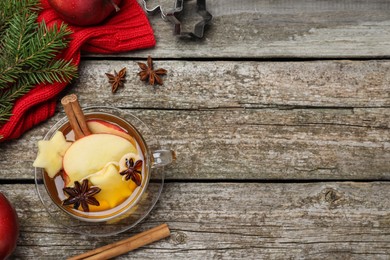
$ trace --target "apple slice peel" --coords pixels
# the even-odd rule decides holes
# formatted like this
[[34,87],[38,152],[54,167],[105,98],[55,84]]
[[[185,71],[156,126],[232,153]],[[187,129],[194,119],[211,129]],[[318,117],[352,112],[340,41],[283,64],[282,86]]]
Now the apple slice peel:
[[126,131],[121,128],[120,127],[110,123],[106,123],[105,121],[93,119],[94,120],[88,120],[87,123],[88,128],[90,129],[92,133],[97,134],[102,133],[113,134],[119,136],[128,140],[129,141],[136,147],[136,143],[133,137],[129,135]]

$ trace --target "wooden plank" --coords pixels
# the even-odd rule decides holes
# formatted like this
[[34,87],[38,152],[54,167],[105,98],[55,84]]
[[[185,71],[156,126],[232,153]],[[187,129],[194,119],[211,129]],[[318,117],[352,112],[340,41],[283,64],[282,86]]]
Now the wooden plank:
[[390,252],[390,215],[388,210],[390,206],[390,183],[375,182],[371,183],[329,183],[278,184],[268,183],[167,183],[160,201],[145,222],[131,231],[117,236],[105,238],[88,238],[73,234],[55,225],[38,201],[33,185],[1,185],[0,190],[7,195],[16,206],[21,225],[21,234],[14,257],[21,259],[31,259],[46,258],[55,259],[73,255],[119,240],[162,223],[168,223],[173,232],[171,238],[145,247],[119,259],[208,259],[212,258],[235,259],[239,258],[250,259],[324,258],[333,259],[388,259]]
[[[146,57],[148,53],[160,58],[209,58],[213,57],[228,58],[330,58],[350,57],[357,58],[390,57],[390,5],[388,0],[359,1],[353,0],[340,1],[336,0],[319,1],[299,0],[262,1],[254,0],[239,1],[231,0],[224,1],[208,0],[207,5],[208,9],[214,16],[212,23],[206,31],[204,39],[195,41],[181,40],[173,35],[173,26],[169,23],[162,20],[159,14],[150,17],[151,24],[155,32],[157,44],[155,49],[125,53],[117,56],[136,57]],[[188,31],[200,19],[195,12],[195,1],[186,1],[185,14],[183,20],[183,27]],[[162,2],[165,9],[170,9],[174,1],[150,1],[150,7]]]
[[[125,61],[92,61],[83,61],[80,68],[80,76],[73,89],[79,93],[83,99],[83,104],[88,106],[100,104],[129,108],[181,109],[234,108],[274,108],[278,109],[308,107],[355,108],[390,107],[389,87],[390,83],[390,62],[378,60],[368,61],[323,61],[301,62],[264,62],[222,61],[206,62],[184,61],[155,61],[154,66],[158,68],[162,67],[168,70],[168,75],[163,77],[165,84],[161,86],[151,87],[140,81],[138,75],[139,69],[136,61],[145,61],[147,60]],[[118,91],[116,95],[111,95],[110,88],[105,73],[123,68],[127,67],[127,72],[125,88]]]
[[[353,111],[325,110],[306,111],[302,110],[285,110],[281,111],[267,110],[233,111],[165,111],[130,111],[146,121],[154,130],[163,147],[175,149],[178,158],[176,163],[166,168],[167,178],[172,179],[386,179],[390,178],[389,128],[360,125],[360,121],[370,117],[370,111],[359,110],[356,116]],[[13,142],[4,145],[0,171],[1,177],[5,179],[24,178],[33,179],[32,163],[36,155],[36,141],[42,138],[42,129],[37,129],[24,136],[23,140]],[[390,117],[390,108],[382,111],[374,111],[373,114],[383,113],[380,117]]]
[[[82,66],[80,79],[71,90],[78,94],[83,105],[108,105],[120,107],[134,114],[146,122],[155,133],[163,147],[174,149],[178,155],[177,162],[165,170],[169,179],[390,179],[390,151],[389,134],[390,98],[388,89],[390,63],[383,61],[355,62],[307,62],[265,63],[207,62],[163,61],[157,62],[171,71],[164,86],[154,88],[144,84],[136,78],[137,67],[134,62],[117,61],[110,63],[103,61],[88,61]],[[33,179],[32,163],[36,155],[36,144],[54,122],[64,115],[59,112],[54,118],[25,134],[21,140],[3,144],[0,160],[0,176],[4,179]],[[112,95],[103,73],[123,67],[129,67],[128,81],[125,88]],[[221,76],[210,78],[208,73]],[[236,68],[234,73],[225,73]]]

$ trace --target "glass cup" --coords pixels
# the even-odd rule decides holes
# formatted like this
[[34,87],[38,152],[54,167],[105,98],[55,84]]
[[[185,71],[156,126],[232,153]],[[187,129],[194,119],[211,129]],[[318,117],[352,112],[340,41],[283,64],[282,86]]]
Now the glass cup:
[[[38,195],[45,208],[55,222],[66,227],[76,233],[92,236],[107,236],[117,234],[133,227],[143,220],[151,211],[157,202],[162,191],[164,180],[163,167],[173,162],[175,158],[175,153],[171,150],[167,150],[161,149],[158,141],[154,136],[151,130],[141,120],[124,110],[111,107],[101,106],[84,108],[83,112],[87,120],[101,120],[115,124],[121,128],[126,130],[136,141],[138,149],[143,160],[142,182],[124,202],[113,208],[105,211],[95,212],[84,212],[80,210],[75,210],[61,204],[60,197],[65,195],[56,194],[55,185],[64,185],[61,177],[52,180],[42,168],[35,168],[35,182]],[[68,140],[72,140],[73,138],[70,126],[67,117],[64,117],[55,124],[48,132],[43,139],[48,140],[58,131],[62,131]]]

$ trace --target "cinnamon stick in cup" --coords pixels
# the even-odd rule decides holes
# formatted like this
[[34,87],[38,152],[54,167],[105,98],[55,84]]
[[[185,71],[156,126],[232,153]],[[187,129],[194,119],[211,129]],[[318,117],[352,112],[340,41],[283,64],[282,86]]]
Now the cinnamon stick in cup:
[[[88,124],[82,110],[77,97],[75,94],[71,94],[62,98],[61,103],[68,118],[71,127],[74,132],[75,140],[77,140],[85,136],[92,134],[92,131],[89,129]],[[126,139],[131,142],[136,147],[136,142],[133,137],[125,132],[121,132],[119,131],[115,134]]]
[[167,224],[163,224],[146,231],[145,231],[134,236],[111,244],[95,249],[77,256],[72,257],[67,260],[78,260],[82,259],[87,260],[107,259],[112,258],[131,251],[151,243],[169,236],[170,232],[169,228]]
[[83,137],[91,134],[91,132],[88,127],[86,121],[85,117],[82,110],[77,97],[75,94],[71,94],[62,98],[61,103],[68,118],[72,129],[73,129],[75,135],[75,139],[77,140]]

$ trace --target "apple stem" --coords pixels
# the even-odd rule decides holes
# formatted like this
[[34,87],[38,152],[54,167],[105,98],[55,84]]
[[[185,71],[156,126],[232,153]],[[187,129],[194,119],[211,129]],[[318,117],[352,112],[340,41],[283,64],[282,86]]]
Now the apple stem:
[[116,3],[112,0],[108,0],[113,6],[114,7],[116,12],[120,11],[120,9]]

